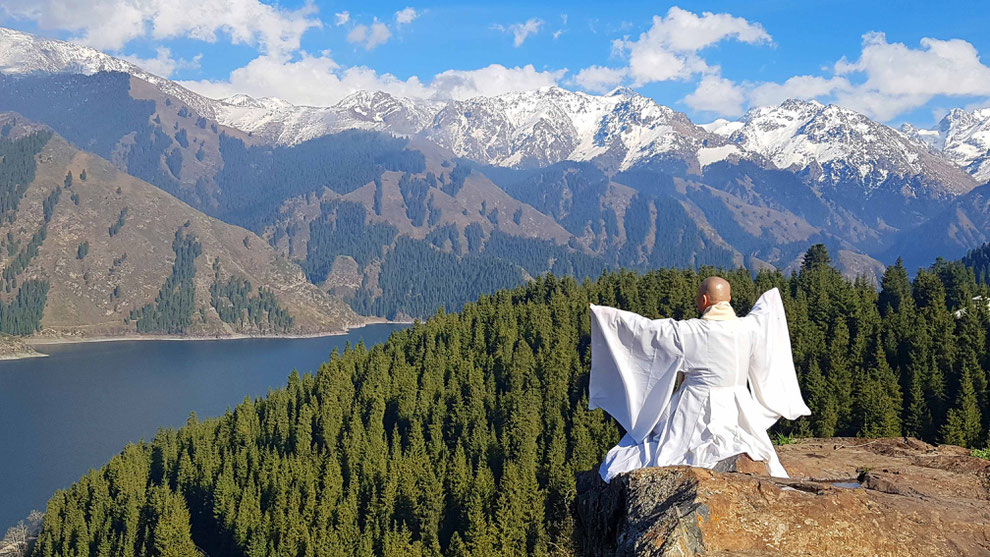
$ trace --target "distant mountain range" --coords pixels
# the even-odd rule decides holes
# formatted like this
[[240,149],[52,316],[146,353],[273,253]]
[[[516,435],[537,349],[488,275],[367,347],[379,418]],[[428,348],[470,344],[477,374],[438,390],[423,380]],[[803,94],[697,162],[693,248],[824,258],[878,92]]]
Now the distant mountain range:
[[425,316],[441,305],[451,309],[483,292],[548,271],[592,276],[607,267],[643,268],[662,265],[713,265],[792,268],[810,243],[824,242],[847,274],[876,275],[899,256],[911,267],[930,264],[936,256],[955,258],[990,239],[990,197],[980,185],[990,177],[990,110],[952,110],[935,130],[894,129],[845,108],[799,99],[751,110],[739,120],[696,125],[687,116],[624,88],[601,97],[554,87],[462,101],[402,98],[384,92],[358,91],[332,107],[303,107],[276,99],[239,96],[214,101],[97,50],[0,28],[0,108],[48,126],[80,149],[108,160],[119,170],[154,185],[211,217],[251,230],[300,267],[310,281],[361,312],[390,316]]

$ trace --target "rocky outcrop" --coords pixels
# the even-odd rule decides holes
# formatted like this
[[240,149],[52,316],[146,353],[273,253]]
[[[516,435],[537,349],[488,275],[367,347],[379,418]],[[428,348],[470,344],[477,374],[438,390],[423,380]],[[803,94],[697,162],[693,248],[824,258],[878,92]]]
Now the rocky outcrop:
[[9,335],[4,334],[0,336],[0,360],[10,360],[35,357],[43,357],[47,355],[39,352],[19,338]]
[[810,439],[777,448],[791,480],[768,478],[759,468],[741,463],[736,469],[750,472],[721,472],[689,467],[648,468],[625,474],[605,485],[593,471],[579,478],[575,509],[577,544],[586,556],[619,555],[680,556],[705,555],[925,556],[990,555],[990,461],[974,458],[963,448],[943,445],[936,447],[914,439],[835,439]]

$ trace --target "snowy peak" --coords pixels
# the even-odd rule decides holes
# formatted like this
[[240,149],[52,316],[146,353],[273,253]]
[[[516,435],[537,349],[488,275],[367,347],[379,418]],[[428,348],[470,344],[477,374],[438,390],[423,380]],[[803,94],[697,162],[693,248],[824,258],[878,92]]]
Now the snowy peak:
[[929,129],[917,128],[908,124],[901,125],[901,132],[914,141],[927,146],[932,150],[963,169],[981,183],[990,182],[990,108],[977,109],[972,111],[956,108],[949,111],[940,121],[936,127]]
[[46,39],[0,26],[0,74],[23,75],[42,73],[65,73],[91,75],[100,72],[122,72],[148,82],[164,92],[181,100],[205,116],[213,117],[213,105],[219,102],[190,91],[172,81],[146,71],[131,62],[111,56],[97,50],[65,41]]
[[874,121],[855,111],[834,105],[825,105],[817,101],[787,100],[779,105],[751,109],[738,124],[725,123],[710,129],[712,133],[727,136],[729,141],[746,151],[763,157],[777,168],[808,172],[817,181],[825,183],[858,182],[868,191],[884,187],[892,177],[898,179],[889,187],[902,188],[902,180],[920,177],[915,186],[926,190],[912,193],[941,196],[964,193],[974,186],[972,179],[931,152],[926,145],[912,139],[906,134]]
[[0,72],[10,74],[53,73],[68,73],[91,74],[103,71],[118,71],[136,75],[144,72],[132,63],[113,57],[94,49],[67,42],[40,38],[30,34],[0,27]]
[[344,98],[333,107],[339,114],[341,126],[372,128],[407,135],[417,133],[431,123],[436,113],[445,105],[441,102],[426,100],[417,100],[396,96],[380,91],[357,91]]
[[767,166],[803,172],[821,183],[859,182],[867,191],[883,186],[891,177],[907,179],[921,175],[920,186],[953,194],[970,190],[974,183],[960,168],[982,181],[990,179],[990,109],[971,111],[956,109],[947,114],[936,131],[905,127],[899,132],[851,110],[814,101],[788,100],[779,105],[752,109],[739,121],[720,120],[698,127],[687,116],[622,86],[602,96],[555,87],[463,100],[412,99],[377,91],[357,91],[329,107],[297,106],[280,99],[239,95],[219,100],[206,98],[127,62],[87,47],[0,28],[0,72],[14,74],[65,72],[89,74],[104,71],[123,71],[151,84],[191,106],[202,115],[276,144],[293,144],[347,129],[358,128],[410,136],[419,134],[458,155],[488,164],[507,166],[542,166],[566,160],[592,161],[605,168],[619,170],[669,158],[681,159],[696,171],[723,159],[750,159]]
[[626,90],[618,90],[608,95],[600,96],[553,87],[452,102],[439,112],[426,135],[459,155],[505,166],[547,165],[564,160],[593,160],[606,166],[623,169],[649,158],[678,151],[689,152],[684,146],[699,143],[705,132],[690,122],[686,116],[645,97]]
[[990,181],[990,107],[971,111],[960,109],[953,109],[939,123],[938,132],[944,155],[950,160],[959,165],[981,182]]

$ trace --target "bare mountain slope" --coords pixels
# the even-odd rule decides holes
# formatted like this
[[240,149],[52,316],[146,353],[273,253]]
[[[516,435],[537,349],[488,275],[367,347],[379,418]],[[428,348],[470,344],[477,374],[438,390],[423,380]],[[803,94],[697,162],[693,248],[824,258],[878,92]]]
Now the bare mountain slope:
[[[208,217],[156,187],[121,172],[106,160],[79,150],[55,134],[36,157],[36,176],[27,188],[11,222],[4,222],[0,229],[5,245],[25,246],[42,227],[47,231],[35,255],[15,279],[18,284],[33,278],[50,282],[48,298],[41,323],[44,329],[55,333],[91,336],[117,335],[137,332],[130,312],[155,302],[172,271],[178,255],[172,246],[178,231],[201,245],[201,253],[193,259],[194,274],[191,281],[194,293],[190,322],[184,333],[198,335],[228,335],[236,333],[332,333],[362,322],[346,305],[309,284],[299,267],[282,257],[262,239],[247,230]],[[218,310],[232,304],[233,297],[213,304],[210,289],[231,279],[248,280],[253,285],[244,303],[259,296],[258,286],[269,288],[278,306],[291,316],[291,325],[281,328],[266,315],[270,308],[261,309],[257,320],[250,319],[245,308],[242,319],[221,320]],[[32,126],[15,114],[0,115],[0,123],[12,125],[7,134],[15,134]],[[2,251],[4,268],[10,268],[15,257],[10,249]]]

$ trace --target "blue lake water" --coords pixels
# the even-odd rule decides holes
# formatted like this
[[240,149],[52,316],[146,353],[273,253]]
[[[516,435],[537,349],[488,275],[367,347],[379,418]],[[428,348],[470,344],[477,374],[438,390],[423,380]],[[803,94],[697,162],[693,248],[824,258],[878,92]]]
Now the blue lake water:
[[0,362],[0,534],[34,509],[42,510],[55,490],[67,487],[92,468],[101,466],[127,443],[151,439],[160,426],[181,427],[193,411],[201,418],[218,416],[248,397],[262,396],[271,389],[284,386],[291,371],[311,372],[327,359],[334,348],[363,341],[368,346],[384,341],[391,333],[407,325],[377,324],[355,329],[344,335],[304,339],[247,339],[216,341],[128,341],[42,346],[37,349],[50,357]]

